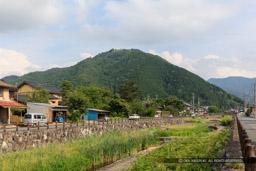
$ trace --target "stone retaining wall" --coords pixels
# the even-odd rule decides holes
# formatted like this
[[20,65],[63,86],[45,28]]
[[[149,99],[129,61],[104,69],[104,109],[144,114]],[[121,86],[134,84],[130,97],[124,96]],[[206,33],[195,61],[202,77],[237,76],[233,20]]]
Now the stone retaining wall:
[[31,149],[40,147],[47,144],[55,142],[65,142],[65,141],[89,136],[95,133],[100,134],[107,132],[114,129],[121,130],[126,130],[143,129],[153,127],[159,127],[162,125],[175,124],[180,124],[184,123],[184,118],[177,118],[173,119],[167,118],[161,119],[146,120],[136,121],[132,121],[122,123],[118,123],[103,125],[88,125],[75,127],[71,127],[52,129],[37,130],[29,131],[24,131],[12,132],[0,133],[0,145],[1,149],[0,153],[12,152],[19,151],[27,149]]

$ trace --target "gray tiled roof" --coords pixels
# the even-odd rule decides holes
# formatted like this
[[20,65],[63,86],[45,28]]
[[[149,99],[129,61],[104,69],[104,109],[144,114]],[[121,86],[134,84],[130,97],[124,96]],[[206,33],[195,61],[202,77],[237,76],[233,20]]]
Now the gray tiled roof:
[[[49,85],[42,85],[43,88],[48,90],[50,92],[48,93],[55,94],[60,94],[61,93],[59,89],[56,88]],[[41,85],[36,82],[30,81],[24,81],[24,82],[20,84],[17,88],[19,88],[25,84],[29,85],[34,88],[37,88]]]

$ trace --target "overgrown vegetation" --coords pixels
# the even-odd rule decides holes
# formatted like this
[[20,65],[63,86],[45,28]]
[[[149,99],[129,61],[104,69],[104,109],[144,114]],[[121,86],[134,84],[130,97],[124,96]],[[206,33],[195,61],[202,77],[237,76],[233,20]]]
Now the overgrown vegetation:
[[193,119],[185,119],[184,121],[188,123],[201,123],[202,122],[201,119],[195,118],[191,118]]
[[232,123],[233,119],[231,116],[226,116],[228,115],[224,116],[225,117],[221,118],[221,125],[224,126],[228,126]]
[[154,171],[175,170],[214,170],[211,163],[179,163],[178,159],[205,158],[220,158],[223,156],[218,156],[218,152],[224,148],[228,143],[231,130],[230,127],[219,132],[215,131],[216,132],[205,132],[203,131],[195,136],[190,136],[184,139],[178,139],[174,140],[169,144],[162,147],[146,155],[139,158],[131,169],[131,170],[142,171],[146,170],[150,171],[150,170]]
[[170,130],[158,130],[155,132],[158,136],[162,137],[179,136],[188,136],[197,135],[203,132],[210,132],[209,126],[204,124],[188,124],[192,126],[190,128],[187,124],[188,127],[184,127],[178,128],[180,127],[173,128],[168,129]]
[[147,130],[138,130],[136,131],[114,131],[101,135],[94,135],[88,138],[72,141],[62,144],[57,144],[49,145],[45,147],[29,151],[24,151],[7,154],[0,156],[0,170],[28,170],[26,171],[35,170],[88,170],[92,168],[112,162],[137,152],[155,144],[158,143],[158,137],[151,132]]

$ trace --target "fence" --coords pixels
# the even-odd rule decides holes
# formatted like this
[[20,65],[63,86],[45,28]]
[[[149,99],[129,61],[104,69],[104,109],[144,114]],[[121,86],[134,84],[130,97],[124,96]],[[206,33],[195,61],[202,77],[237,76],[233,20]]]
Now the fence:
[[236,117],[238,129],[239,136],[241,147],[242,152],[244,160],[245,166],[245,170],[248,171],[252,171],[256,170],[256,155],[255,157],[256,151],[256,146],[254,145],[252,145],[252,141],[249,137],[246,131],[243,127],[241,123],[238,119],[237,117]]
[[[130,120],[127,118],[118,118],[112,119],[112,118],[106,121],[95,121],[97,120],[92,121],[84,120],[85,121],[69,122],[50,122],[44,123],[40,122],[36,123],[25,123],[27,124],[21,123],[16,123],[16,124],[12,126],[4,124],[1,126],[0,127],[0,134],[1,132],[5,132],[24,131],[36,130],[45,129],[63,128],[70,127],[75,127],[89,125],[87,126],[94,125],[99,125],[110,124],[123,123],[132,122],[149,121],[166,119],[188,118],[192,118],[190,117],[171,117],[165,116],[167,117],[155,117],[157,118],[142,117],[139,119]],[[195,118],[209,117],[204,115],[202,116],[198,116]]]
[[[130,120],[127,118],[116,118],[114,119],[110,119],[106,121],[95,121],[97,120],[90,121],[86,120],[74,122],[50,122],[44,123],[40,122],[34,123],[16,123],[16,124],[11,126],[4,124],[1,126],[0,127],[0,132],[5,132],[24,131],[37,130],[44,129],[48,129],[72,127],[76,127],[83,126],[88,125],[86,126],[95,125],[101,125],[121,123],[147,121],[159,120],[164,119],[174,119],[172,118],[142,118],[138,119]],[[184,118],[182,117],[176,117],[179,118]]]

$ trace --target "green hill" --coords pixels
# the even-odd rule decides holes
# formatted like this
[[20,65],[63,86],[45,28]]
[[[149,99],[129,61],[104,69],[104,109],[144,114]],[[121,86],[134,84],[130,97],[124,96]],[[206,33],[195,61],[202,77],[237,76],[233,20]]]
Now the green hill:
[[216,105],[220,107],[232,107],[243,104],[240,99],[227,93],[218,87],[207,82],[198,76],[184,69],[171,64],[165,60],[158,56],[142,52],[142,51],[133,49],[131,50],[116,50],[112,49],[112,50],[99,54],[93,58],[86,59],[73,66],[65,68],[55,68],[42,72],[35,72],[24,75],[20,77],[12,76],[3,79],[12,84],[18,84],[25,80],[35,81],[44,84],[49,84],[58,87],[60,86],[62,80],[68,80],[72,82],[75,87],[80,86],[87,86],[91,85],[104,86],[109,88],[115,92],[120,85],[125,83],[129,79],[135,80],[142,91],[141,97],[142,99],[148,96],[153,97],[157,96],[163,98],[173,95],[178,97],[188,102],[191,102],[193,92],[195,95],[195,99],[200,98],[200,103],[203,105]]

